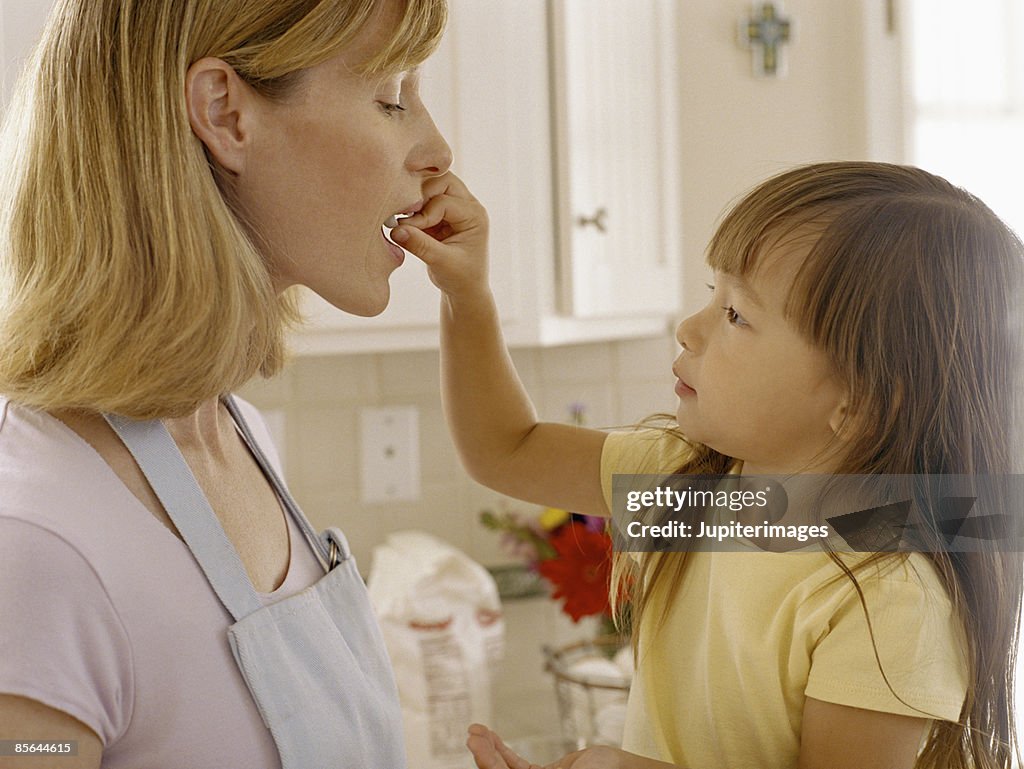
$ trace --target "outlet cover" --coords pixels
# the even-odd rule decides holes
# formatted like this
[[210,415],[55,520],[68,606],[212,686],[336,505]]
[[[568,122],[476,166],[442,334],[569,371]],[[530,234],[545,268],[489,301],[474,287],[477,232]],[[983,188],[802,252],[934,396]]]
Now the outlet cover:
[[397,501],[414,501],[420,498],[420,472],[418,410],[413,405],[381,408],[363,408],[360,413],[361,433],[361,496],[364,503],[381,503]]

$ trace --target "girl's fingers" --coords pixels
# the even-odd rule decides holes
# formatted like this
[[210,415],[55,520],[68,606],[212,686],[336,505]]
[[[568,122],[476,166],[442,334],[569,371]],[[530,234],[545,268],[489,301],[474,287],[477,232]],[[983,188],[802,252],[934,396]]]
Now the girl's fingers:
[[420,212],[402,220],[401,224],[424,230],[430,229],[444,222],[448,224],[456,231],[463,231],[478,224],[485,215],[480,207],[469,201],[445,194],[430,198]]
[[544,768],[545,769],[571,769],[582,756],[585,751],[576,751],[565,756]]
[[540,769],[521,758],[505,746],[497,734],[486,727],[478,724],[469,727],[469,735],[466,744],[472,753],[478,769]]
[[415,255],[429,266],[442,259],[444,253],[442,244],[436,239],[427,233],[415,227],[409,226],[401,226],[391,231],[391,238],[399,245]]
[[485,738],[478,736],[472,735],[467,738],[466,746],[470,751],[478,769],[507,769],[500,757],[495,750],[493,746]]
[[432,282],[450,295],[476,290],[486,285],[488,217],[484,207],[470,195],[460,180],[450,174],[426,181],[423,188],[424,193],[430,195],[419,212],[404,218],[391,230],[390,239],[413,254],[427,265]]
[[510,769],[541,769],[518,755],[507,746],[497,734],[492,731],[491,733],[495,742],[498,751]]
[[420,229],[426,229],[437,224],[443,220],[446,209],[443,196],[436,196],[429,199],[421,210],[417,213],[403,219],[399,220],[400,225],[406,225],[416,227]]
[[469,735],[466,742],[466,746],[471,752],[478,769],[508,769],[504,762],[498,754],[488,729],[481,725],[475,724],[469,727]]
[[454,174],[449,172],[439,176],[428,179],[423,185],[423,193],[425,200],[443,194],[448,194],[470,200],[474,199],[467,186]]

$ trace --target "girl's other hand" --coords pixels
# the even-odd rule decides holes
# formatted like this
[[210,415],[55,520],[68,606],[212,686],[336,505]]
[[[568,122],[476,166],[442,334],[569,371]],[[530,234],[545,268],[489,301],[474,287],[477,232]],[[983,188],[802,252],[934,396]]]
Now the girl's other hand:
[[486,211],[459,178],[450,173],[430,179],[424,185],[425,205],[419,212],[401,221],[391,234],[393,240],[426,263],[431,281],[448,296],[455,297],[487,290],[487,254],[488,220]]
[[498,735],[487,727],[479,724],[474,724],[469,727],[469,736],[466,743],[473,756],[478,769],[642,769],[669,768],[670,765],[641,757],[612,747],[598,746],[571,753],[544,767],[534,764],[523,758],[507,747]]
[[498,735],[487,727],[480,724],[472,724],[468,730],[469,734],[466,745],[472,754],[478,769],[543,769],[537,765],[531,763],[517,754],[506,746]]

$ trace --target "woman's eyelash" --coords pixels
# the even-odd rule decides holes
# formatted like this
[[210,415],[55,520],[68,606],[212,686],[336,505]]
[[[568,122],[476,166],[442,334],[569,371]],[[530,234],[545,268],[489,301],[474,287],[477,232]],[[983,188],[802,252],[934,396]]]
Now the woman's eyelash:
[[383,101],[379,101],[378,103],[384,112],[390,114],[406,111],[406,107],[402,106],[401,104]]

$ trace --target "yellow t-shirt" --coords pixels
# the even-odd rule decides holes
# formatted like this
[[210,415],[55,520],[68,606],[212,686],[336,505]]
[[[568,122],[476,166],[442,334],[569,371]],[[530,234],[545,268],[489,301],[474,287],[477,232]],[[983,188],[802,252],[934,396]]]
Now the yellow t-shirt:
[[[652,610],[640,628],[639,660],[627,708],[624,750],[692,769],[778,769],[797,766],[804,697],[871,710],[925,717],[893,695],[879,671],[863,610],[853,585],[845,576],[818,590],[840,571],[824,551],[774,552],[753,549],[749,552],[688,552],[684,580],[660,630],[653,634]],[[903,565],[870,566],[857,574],[870,614],[878,654],[892,688],[909,704],[940,719],[957,720],[967,691],[966,644],[949,599],[930,560],[914,552]],[[672,473],[687,456],[684,443],[659,431],[610,433],[602,454],[601,473],[606,501],[611,509],[612,475]],[[861,555],[843,554],[849,564]]]

